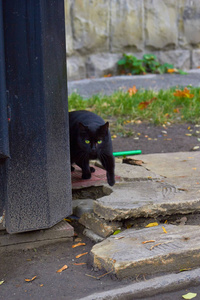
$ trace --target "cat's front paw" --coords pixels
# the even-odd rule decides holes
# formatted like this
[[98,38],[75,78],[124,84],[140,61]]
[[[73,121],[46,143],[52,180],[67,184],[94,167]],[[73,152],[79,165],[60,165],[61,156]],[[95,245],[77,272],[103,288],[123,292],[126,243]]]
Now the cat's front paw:
[[95,168],[94,167],[90,167],[90,170],[93,174],[95,172]]
[[107,172],[107,181],[110,186],[113,186],[115,183],[115,178],[114,174],[108,174]]
[[82,179],[90,179],[91,177],[91,173],[86,173],[82,174]]

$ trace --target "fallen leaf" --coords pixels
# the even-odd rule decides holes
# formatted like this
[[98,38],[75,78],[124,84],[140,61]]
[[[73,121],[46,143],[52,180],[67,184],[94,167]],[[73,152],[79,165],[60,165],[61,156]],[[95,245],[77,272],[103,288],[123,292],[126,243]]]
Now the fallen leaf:
[[72,248],[75,248],[81,246],[85,246],[87,244],[83,243],[79,243],[81,242],[78,243],[74,245],[72,245]]
[[150,240],[146,241],[143,241],[142,244],[151,243],[156,241],[154,240]]
[[138,106],[139,109],[142,110],[146,109],[151,102],[149,101],[144,101],[140,102],[140,104]]
[[67,218],[64,218],[64,221],[71,222],[72,222],[72,220]]
[[66,266],[65,264],[64,266],[55,272],[60,273],[68,268],[67,264]]
[[175,113],[180,113],[180,109],[178,108],[176,108],[172,111]]
[[87,252],[80,254],[75,257],[78,258],[79,258],[89,253]]
[[45,284],[40,284],[40,287],[43,287],[44,285]]
[[131,97],[133,95],[136,94],[137,91],[136,86],[132,86],[134,87],[128,89],[128,92]]
[[185,269],[180,269],[179,272],[183,272],[193,269],[191,268],[183,268]]
[[190,300],[191,299],[195,298],[197,295],[197,293],[192,293],[190,292],[184,295],[182,295],[182,298]]
[[168,69],[167,72],[169,73],[173,73],[177,71],[177,70],[173,68],[174,69]]
[[192,136],[192,134],[187,133],[184,135],[188,136]]
[[36,279],[37,276],[35,276],[30,279],[25,279],[26,282],[30,282]]
[[73,263],[73,265],[77,265],[77,266],[81,265],[85,265],[87,263]]
[[148,101],[144,101],[140,102],[140,104],[138,106],[139,109],[142,110],[147,108],[149,104],[153,102],[154,100],[158,100],[156,99],[158,98],[154,97]]
[[149,224],[145,226],[147,228],[156,226],[160,225],[156,222],[152,223],[149,223]]
[[149,249],[151,250],[155,247],[156,247],[162,244],[163,243],[159,243],[154,245]]
[[144,162],[142,160],[138,160],[130,158],[124,158],[122,161],[122,163],[124,163],[132,165],[136,165],[141,166]]
[[4,281],[5,280],[0,281],[0,285],[1,285],[5,282]]
[[112,77],[112,74],[108,74],[103,76],[106,78],[107,77]]
[[166,233],[167,233],[167,232],[164,226],[162,226],[163,232]]
[[111,137],[112,139],[117,138],[117,135],[112,135]]
[[121,230],[118,230],[114,231],[113,235],[116,235],[121,232]]
[[168,224],[168,222],[169,221],[165,220],[164,224]]
[[194,94],[191,94],[189,89],[186,87],[185,87],[183,91],[179,90],[175,90],[177,91],[174,93],[175,98],[176,97],[189,98],[193,98],[194,96]]
[[193,168],[191,169],[196,170],[198,168]]
[[195,146],[191,149],[194,151],[198,150],[200,147],[199,146]]

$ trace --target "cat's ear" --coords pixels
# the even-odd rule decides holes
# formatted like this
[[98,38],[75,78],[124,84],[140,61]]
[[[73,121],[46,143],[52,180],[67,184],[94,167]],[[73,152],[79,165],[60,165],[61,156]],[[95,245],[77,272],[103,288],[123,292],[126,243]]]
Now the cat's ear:
[[88,126],[83,125],[80,121],[78,125],[79,125],[79,130],[82,131],[86,131],[88,128]]
[[106,124],[100,126],[100,131],[105,134],[107,134],[109,126],[109,122],[104,123]]

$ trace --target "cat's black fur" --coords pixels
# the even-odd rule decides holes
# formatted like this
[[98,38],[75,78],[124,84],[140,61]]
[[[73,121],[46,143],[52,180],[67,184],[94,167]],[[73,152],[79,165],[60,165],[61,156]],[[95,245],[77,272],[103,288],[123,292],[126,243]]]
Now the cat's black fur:
[[[70,140],[71,164],[76,163],[82,170],[82,178],[87,179],[91,178],[91,172],[95,172],[94,168],[89,166],[89,159],[99,159],[106,171],[108,184],[112,187],[115,183],[114,166],[115,166],[111,138],[109,130],[109,123],[104,121],[101,117],[91,112],[83,110],[77,111],[69,112]],[[72,172],[74,169],[72,166]]]

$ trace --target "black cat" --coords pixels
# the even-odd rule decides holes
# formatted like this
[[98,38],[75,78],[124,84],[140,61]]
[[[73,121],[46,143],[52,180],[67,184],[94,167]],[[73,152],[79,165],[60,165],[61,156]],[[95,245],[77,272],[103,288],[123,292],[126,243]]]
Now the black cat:
[[[82,170],[82,178],[87,179],[91,178],[91,172],[95,172],[94,168],[89,166],[89,159],[99,159],[106,171],[107,179],[109,185],[112,186],[115,184],[114,166],[115,166],[111,138],[109,130],[109,123],[104,121],[101,117],[91,112],[83,110],[78,111],[69,112],[70,140],[71,164],[76,163]],[[72,166],[71,171],[75,170]]]

